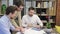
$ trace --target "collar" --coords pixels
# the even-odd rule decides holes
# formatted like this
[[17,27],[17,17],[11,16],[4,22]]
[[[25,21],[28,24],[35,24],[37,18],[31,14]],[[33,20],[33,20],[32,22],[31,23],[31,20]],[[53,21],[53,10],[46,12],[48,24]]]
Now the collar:
[[7,21],[10,21],[10,18],[6,15],[3,16],[5,17]]

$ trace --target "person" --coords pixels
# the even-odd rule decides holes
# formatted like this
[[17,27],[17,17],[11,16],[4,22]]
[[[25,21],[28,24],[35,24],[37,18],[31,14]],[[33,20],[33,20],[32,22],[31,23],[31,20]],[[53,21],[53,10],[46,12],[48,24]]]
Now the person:
[[35,12],[33,11],[35,11],[33,7],[30,7],[28,10],[28,14],[23,16],[22,21],[22,26],[25,28],[35,27],[36,28],[42,28],[43,26],[43,24],[39,17],[35,14],[34,15]]
[[[17,26],[19,25],[17,24],[22,25],[20,24],[21,20],[21,14],[20,14],[23,9],[24,5],[22,1],[21,0],[17,1],[16,1],[14,5],[15,5],[16,8],[17,6],[17,15],[16,13],[17,16],[13,19],[11,19],[12,24],[16,27],[19,28],[21,26]],[[18,22],[20,23],[15,22],[15,19],[18,18]]]
[[11,34],[10,30],[15,31],[22,31],[22,29],[20,28],[15,28],[12,24],[10,19],[12,19],[16,16],[17,8],[13,6],[8,6],[10,7],[7,7],[5,15],[3,15],[0,19],[0,34]]
[[[21,24],[21,11],[23,10],[24,6],[23,1],[19,0],[20,1],[16,0],[16,2],[14,4],[15,7],[17,7],[17,15],[16,13],[17,16],[12,19],[11,18],[12,26],[13,24],[15,28],[17,28],[21,27],[22,30],[25,30],[20,26]],[[13,30],[12,34],[14,34],[20,33],[21,34],[21,32],[19,32],[15,33]],[[15,22],[15,19],[18,18],[17,22]]]

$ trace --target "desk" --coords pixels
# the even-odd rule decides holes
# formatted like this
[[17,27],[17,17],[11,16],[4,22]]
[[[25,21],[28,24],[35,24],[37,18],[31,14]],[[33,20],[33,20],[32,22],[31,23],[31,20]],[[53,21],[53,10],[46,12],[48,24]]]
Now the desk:
[[31,28],[27,30],[23,33],[26,34],[45,34],[44,30],[39,30],[41,31],[32,30]]
[[[25,30],[24,34],[44,34],[42,33],[46,34],[44,33],[51,34],[60,34],[56,32],[55,28],[51,29],[53,28],[49,29],[45,28],[44,29],[39,31],[33,30],[31,28],[29,29],[25,29]],[[20,34],[20,32],[17,32],[17,34]]]
[[[46,34],[44,30],[37,31],[32,29],[33,28],[28,28],[30,29],[25,29],[24,34]],[[22,34],[19,32],[15,33],[18,34]]]

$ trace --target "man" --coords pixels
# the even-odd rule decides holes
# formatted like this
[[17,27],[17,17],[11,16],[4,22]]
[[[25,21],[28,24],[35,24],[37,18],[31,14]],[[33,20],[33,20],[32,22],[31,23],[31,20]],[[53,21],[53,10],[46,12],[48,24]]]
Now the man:
[[[17,16],[15,18],[11,19],[12,24],[16,27],[14,28],[18,28],[22,26],[20,26],[21,24],[21,12],[24,6],[23,2],[20,0],[19,1],[17,0],[14,5],[17,7],[17,15],[16,13]],[[15,22],[15,19],[18,18],[17,22]],[[22,33],[21,32],[17,32],[16,34],[18,33]],[[12,33],[15,34],[16,33],[14,32]],[[21,29],[25,30],[22,28],[21,28]]]
[[[30,7],[28,10],[28,15],[24,15],[22,19],[22,26],[25,27],[32,27],[39,28],[43,27],[43,24],[38,16],[34,14],[35,12],[33,11],[35,11],[33,7]],[[38,26],[37,24],[38,22]]]
[[[21,27],[19,26],[18,25],[18,24],[21,25],[20,22],[21,24],[21,12],[23,8],[24,5],[22,1],[20,0],[18,1],[16,1],[14,5],[17,7],[17,16],[13,19],[11,20],[13,25],[16,27]],[[17,24],[15,21],[16,17],[18,17],[18,22],[20,23]]]
[[5,15],[0,18],[0,34],[11,34],[10,30],[15,31],[19,31],[23,29],[19,28],[15,28],[11,23],[10,19],[12,19],[16,16],[17,8],[12,6],[8,6],[10,7],[7,7]]

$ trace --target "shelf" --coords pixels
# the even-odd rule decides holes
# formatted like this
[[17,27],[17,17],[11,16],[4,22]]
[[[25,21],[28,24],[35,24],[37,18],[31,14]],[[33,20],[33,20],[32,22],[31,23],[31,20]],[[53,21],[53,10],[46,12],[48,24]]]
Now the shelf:
[[42,20],[43,23],[47,23],[47,21],[46,20]]
[[0,14],[0,15],[4,15],[2,14]]
[[49,2],[49,0],[43,0],[45,1],[39,0],[35,0],[38,2]]
[[49,22],[52,23],[56,23],[54,22]]
[[49,8],[45,8],[35,7],[34,8],[44,9],[48,9]]
[[57,16],[55,15],[48,15],[51,16]]
[[55,15],[51,15],[45,14],[36,14],[39,16],[54,16],[55,18]]
[[36,14],[39,16],[49,16],[46,14]]
[[[42,20],[43,23],[47,23],[47,21],[46,20]],[[54,22],[48,22],[51,23],[56,23]]]
[[39,16],[40,16],[40,14],[36,14]]
[[46,14],[41,14],[41,16],[49,16]]

